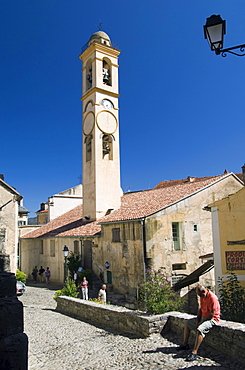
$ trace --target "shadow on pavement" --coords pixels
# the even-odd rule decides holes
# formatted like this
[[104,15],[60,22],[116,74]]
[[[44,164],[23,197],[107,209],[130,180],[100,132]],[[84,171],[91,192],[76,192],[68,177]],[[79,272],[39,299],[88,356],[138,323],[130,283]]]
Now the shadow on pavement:
[[[241,362],[237,361],[226,355],[206,345],[205,346],[205,339],[199,350],[198,354],[202,357],[197,360],[200,363],[197,365],[193,365],[192,367],[188,367],[188,369],[208,369],[208,370],[220,368],[221,369],[230,369],[230,370],[234,368],[244,370],[244,366]],[[163,347],[157,349],[158,352],[169,353],[176,353],[172,358],[186,358],[190,351],[183,350],[181,351],[177,351],[177,347]],[[178,334],[171,332],[168,330],[164,330],[161,332],[161,336],[166,339],[173,343],[177,344],[179,346],[181,342],[182,337],[179,337]],[[209,366],[205,365],[200,365],[204,358],[206,358],[216,362],[218,364]],[[180,370],[185,369],[186,367],[177,369]],[[190,347],[192,348],[193,342]]]
[[41,288],[50,290],[54,290],[54,291],[62,289],[64,287],[64,283],[52,282],[52,281],[48,284],[47,285],[44,281],[43,283],[39,282],[35,283],[31,280],[27,280],[26,283],[26,287],[28,287]]

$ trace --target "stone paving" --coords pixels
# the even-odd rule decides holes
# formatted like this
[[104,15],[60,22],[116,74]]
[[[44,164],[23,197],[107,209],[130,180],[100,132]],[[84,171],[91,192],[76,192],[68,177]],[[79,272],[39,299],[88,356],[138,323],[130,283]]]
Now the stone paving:
[[176,348],[180,342],[179,338],[169,333],[163,339],[160,334],[153,334],[147,339],[137,339],[130,336],[124,336],[119,333],[110,332],[55,311],[56,303],[53,299],[55,289],[60,288],[51,283],[50,285],[40,284],[28,286],[23,296],[19,297],[24,306],[25,332],[29,338],[29,369],[34,369],[95,370],[112,369],[116,370],[164,369],[168,370],[195,369],[216,369],[245,370],[245,366],[206,347],[203,342],[199,359],[193,362],[185,362],[186,351],[177,352]]

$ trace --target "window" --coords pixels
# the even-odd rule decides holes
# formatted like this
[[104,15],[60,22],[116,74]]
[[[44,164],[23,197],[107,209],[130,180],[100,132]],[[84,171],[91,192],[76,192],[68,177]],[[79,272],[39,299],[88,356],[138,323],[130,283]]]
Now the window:
[[112,231],[112,242],[120,242],[120,228],[113,228]]
[[172,231],[173,245],[173,249],[177,251],[181,249],[181,233],[180,223],[178,222],[173,222],[172,225]]
[[18,226],[22,226],[26,225],[26,221],[18,221]]
[[40,240],[39,250],[39,254],[43,254],[43,240]]
[[77,241],[74,241],[74,252],[75,254],[79,254],[79,241],[75,240]]
[[112,284],[112,272],[111,271],[107,271],[107,284]]
[[172,270],[186,270],[186,263],[181,263],[177,264],[173,264],[172,266]]
[[6,229],[0,229],[0,253],[5,253],[5,243],[6,233]]
[[51,257],[55,257],[55,242],[56,241],[52,240],[50,242],[50,255]]
[[194,224],[193,228],[194,232],[197,232],[198,230],[197,224]]

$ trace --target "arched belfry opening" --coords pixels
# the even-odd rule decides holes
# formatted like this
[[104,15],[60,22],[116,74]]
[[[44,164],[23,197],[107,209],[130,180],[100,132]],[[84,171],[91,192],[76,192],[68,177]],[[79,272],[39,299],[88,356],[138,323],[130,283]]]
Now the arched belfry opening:
[[108,160],[113,160],[113,135],[103,134],[102,139],[102,158]]
[[92,86],[92,61],[90,60],[89,59],[86,65],[86,90],[90,89]]
[[84,142],[86,146],[86,162],[91,161],[92,155],[92,135],[90,135],[85,138]]
[[111,63],[109,59],[107,58],[103,58],[103,66],[102,68],[103,82],[105,85],[112,86],[111,69]]

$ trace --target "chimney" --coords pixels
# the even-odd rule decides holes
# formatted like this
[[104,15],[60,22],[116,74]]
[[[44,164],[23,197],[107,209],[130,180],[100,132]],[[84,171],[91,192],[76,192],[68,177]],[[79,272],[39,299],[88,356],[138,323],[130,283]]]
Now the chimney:
[[195,182],[196,178],[194,177],[188,176],[187,178],[188,182]]
[[4,182],[4,175],[2,174],[0,174],[0,180],[1,178]]
[[242,169],[242,179],[245,185],[245,164],[241,167]]

